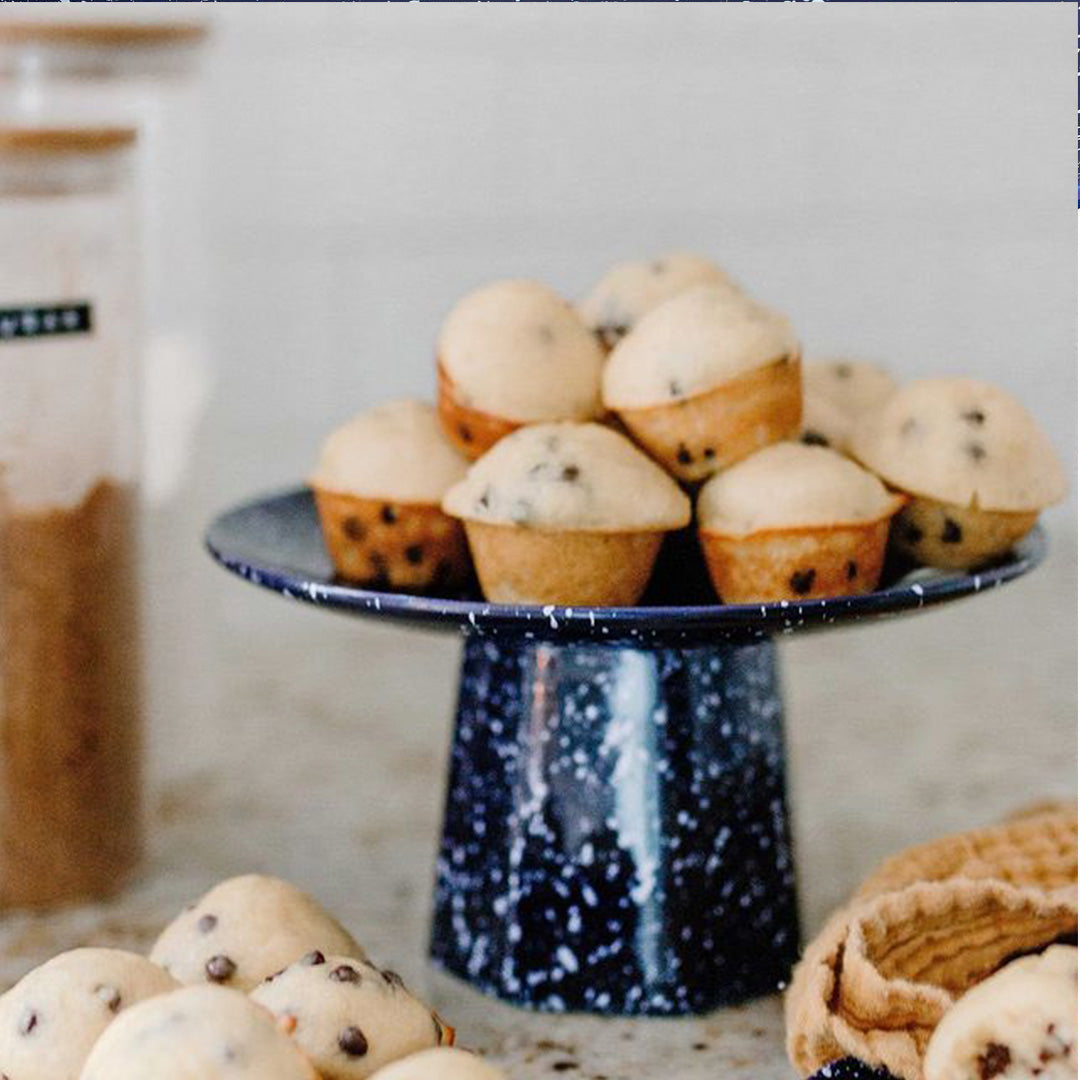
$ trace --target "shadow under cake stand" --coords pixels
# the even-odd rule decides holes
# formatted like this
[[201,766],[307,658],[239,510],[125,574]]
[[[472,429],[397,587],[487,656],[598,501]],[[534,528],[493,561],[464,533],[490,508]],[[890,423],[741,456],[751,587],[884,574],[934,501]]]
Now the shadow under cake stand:
[[855,597],[745,605],[711,603],[690,534],[675,537],[667,546],[643,605],[629,608],[538,607],[487,603],[476,592],[453,598],[372,591],[338,582],[325,552],[312,496],[303,488],[265,497],[228,511],[211,523],[206,544],[217,562],[253,584],[324,609],[464,633],[464,650],[435,889],[429,956],[443,970],[508,1003],[545,1010],[631,1015],[694,1015],[774,991],[786,981],[799,947],[796,879],[786,803],[783,717],[773,636],[919,610],[1000,586],[1034,568],[1045,555],[1045,535],[1037,528],[1002,562],[977,573],[944,573],[889,566],[879,591]]

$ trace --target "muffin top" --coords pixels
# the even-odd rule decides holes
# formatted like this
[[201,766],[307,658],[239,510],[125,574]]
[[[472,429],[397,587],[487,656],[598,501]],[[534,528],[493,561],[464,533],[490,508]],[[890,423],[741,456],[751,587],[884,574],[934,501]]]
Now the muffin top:
[[878,365],[863,361],[835,358],[803,362],[803,423],[804,441],[818,443],[846,451],[850,449],[851,435],[856,419],[865,411],[880,407],[897,386],[889,373]]
[[802,369],[804,391],[807,396],[821,396],[842,411],[853,416],[883,404],[897,387],[891,375],[882,367],[874,363],[843,358],[828,358],[804,361]]
[[471,467],[466,478],[447,492],[442,508],[451,515],[469,520],[561,531],[585,530],[610,532],[665,530],[685,526],[690,518],[690,501],[666,473],[626,438],[607,427],[591,423],[555,423],[522,428],[507,436]]
[[501,280],[478,289],[460,300],[446,319],[438,339],[438,362],[454,385],[454,395],[463,406],[521,423],[566,419],[590,419],[600,411],[600,380],[604,357],[599,343],[571,305],[546,286],[529,280]]
[[407,399],[389,402],[358,415],[334,431],[324,442],[318,464],[310,479],[312,484],[325,490],[365,497],[407,502],[438,504],[446,490],[465,475],[467,463],[446,440],[434,406],[420,401]]
[[711,260],[694,254],[677,252],[655,258],[623,261],[614,265],[604,274],[578,306],[579,312],[586,323],[609,347],[613,347],[645,314],[663,302],[696,285],[711,284],[738,292],[738,286]]
[[709,480],[698,495],[697,513],[702,529],[731,536],[744,536],[760,531],[872,522],[895,512],[903,500],[889,493],[879,479],[840,454],[823,447],[787,442],[766,447]]
[[864,414],[856,425],[852,443],[855,456],[890,484],[905,491],[955,505],[994,511],[1031,512],[1055,503],[1065,495],[1066,483],[1062,468],[1049,439],[1024,407],[1006,392],[989,384],[967,378],[930,378],[908,383],[891,396],[880,409]]
[[604,373],[603,402],[610,408],[644,408],[695,397],[751,370],[798,355],[800,347],[786,318],[730,289],[713,285],[702,285],[683,292],[650,311],[610,354]]

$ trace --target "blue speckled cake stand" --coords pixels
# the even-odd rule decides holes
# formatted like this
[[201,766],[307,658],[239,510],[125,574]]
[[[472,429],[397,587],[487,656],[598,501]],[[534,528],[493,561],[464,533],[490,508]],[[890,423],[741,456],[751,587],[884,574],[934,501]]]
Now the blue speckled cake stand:
[[671,537],[642,605],[630,608],[580,609],[489,604],[474,594],[440,598],[371,591],[337,582],[324,549],[312,498],[306,490],[294,490],[245,504],[219,517],[207,532],[208,549],[223,566],[254,584],[330,610],[461,630],[465,643],[441,845],[438,853],[430,953],[436,965],[510,1004],[549,1010],[632,1015],[692,1015],[775,991],[786,979],[799,945],[795,873],[786,808],[782,711],[773,636],[917,610],[999,586],[1037,566],[1046,552],[1043,534],[1037,529],[1003,562],[973,575],[889,567],[880,590],[858,597],[748,605],[719,605],[711,600],[691,535]]

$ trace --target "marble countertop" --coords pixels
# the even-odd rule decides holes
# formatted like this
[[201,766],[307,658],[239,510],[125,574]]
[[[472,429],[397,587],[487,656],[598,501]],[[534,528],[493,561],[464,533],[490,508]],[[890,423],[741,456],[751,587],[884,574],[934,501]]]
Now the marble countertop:
[[[781,1010],[777,998],[691,1020],[617,1020],[529,1015],[488,1001],[430,970],[424,960],[427,914],[460,640],[454,637],[384,627],[302,608],[224,577],[192,544],[191,530],[162,515],[151,524],[148,616],[151,719],[148,736],[149,856],[133,884],[112,902],[39,915],[9,914],[0,921],[0,979],[5,985],[57,950],[88,943],[145,948],[179,907],[220,878],[252,869],[286,876],[319,896],[373,953],[427,993],[458,1029],[462,1043],[488,1053],[521,1080],[554,1074],[612,1080],[659,1075],[769,1079],[793,1076],[784,1054]],[[876,861],[899,846],[994,818],[1027,801],[1075,793],[1076,774],[1076,536],[1066,529],[1051,532],[1052,555],[1044,567],[1016,585],[917,617],[783,641],[792,803],[805,927],[810,933]]]

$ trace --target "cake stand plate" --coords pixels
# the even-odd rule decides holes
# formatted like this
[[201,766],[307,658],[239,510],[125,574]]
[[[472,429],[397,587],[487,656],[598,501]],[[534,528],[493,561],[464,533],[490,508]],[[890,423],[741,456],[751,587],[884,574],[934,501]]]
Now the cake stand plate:
[[643,604],[627,608],[567,608],[487,603],[476,591],[450,596],[418,596],[356,588],[334,579],[310,493],[299,488],[245,503],[213,521],[206,543],[216,561],[253,584],[329,610],[463,632],[465,641],[441,843],[437,859],[430,955],[442,969],[511,1004],[550,1010],[632,1015],[693,1015],[774,991],[785,982],[799,947],[796,886],[785,793],[783,719],[773,636],[924,609],[999,586],[1035,568],[1045,555],[1045,535],[1037,528],[1003,562],[974,573],[948,573],[889,566],[879,591],[856,597],[745,605],[712,603],[691,534],[670,538]]

